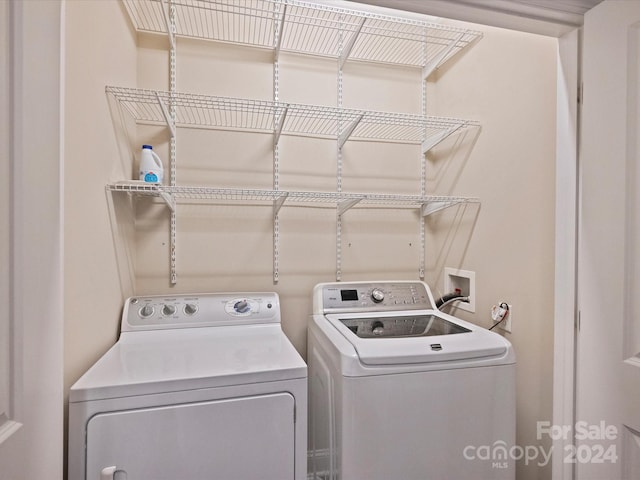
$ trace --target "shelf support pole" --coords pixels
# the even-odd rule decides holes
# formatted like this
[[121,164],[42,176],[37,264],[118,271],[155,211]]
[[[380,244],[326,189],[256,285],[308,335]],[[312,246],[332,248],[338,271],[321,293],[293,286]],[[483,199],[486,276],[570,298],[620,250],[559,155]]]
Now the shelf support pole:
[[343,132],[340,135],[338,139],[338,148],[341,150],[348,139],[356,128],[363,118],[365,114],[360,114],[351,124],[347,126]]
[[340,69],[342,69],[348,58],[364,25],[367,17],[363,17],[360,22],[356,30],[353,34],[345,46],[340,56],[339,63],[340,61]]
[[[176,27],[176,6],[173,0],[168,0],[166,4],[168,9],[168,15],[165,7],[165,0],[163,0],[163,10],[167,24],[167,30],[169,35],[171,46],[169,55],[170,97],[169,123],[172,135],[170,139],[170,186],[175,187],[176,183],[177,143],[177,139],[175,135],[176,111],[176,103],[175,99],[177,88],[177,42],[175,41]],[[177,282],[177,221],[176,206],[173,198],[169,197],[163,197],[171,210],[169,217],[169,230],[170,284],[174,286]]]
[[425,139],[422,143],[422,151],[423,155],[441,142],[464,126],[464,123],[460,123],[440,132],[433,135]]
[[[418,217],[418,227],[420,246],[419,254],[418,275],[421,280],[424,280],[426,275],[426,230],[424,217]],[[427,163],[425,153],[422,151],[419,159],[420,165],[420,190],[422,198],[426,196]],[[421,81],[421,113],[423,117],[427,115],[427,81],[423,78]],[[424,29],[424,37],[422,43],[422,63],[426,65],[428,57],[427,47],[429,30],[427,26]],[[426,141],[426,136],[427,132],[425,127],[422,133],[422,142]]]
[[[273,3],[274,36],[273,79],[273,102],[277,107],[279,100],[279,57],[284,31],[285,21],[287,10],[287,0],[282,3]],[[287,104],[284,110],[278,118],[278,108],[274,108],[273,113],[273,124],[274,132],[272,149],[273,153],[273,191],[279,191],[279,147],[278,143],[288,111],[289,105]],[[273,201],[273,283],[279,282],[279,212],[287,197],[288,193],[283,193]],[[282,5],[282,13],[279,17],[280,5]]]
[[422,71],[423,80],[426,80],[450,53],[454,49],[458,43],[464,36],[467,32],[462,32],[452,40],[446,47],[441,50],[439,54],[435,56],[432,60],[423,67],[423,73]]

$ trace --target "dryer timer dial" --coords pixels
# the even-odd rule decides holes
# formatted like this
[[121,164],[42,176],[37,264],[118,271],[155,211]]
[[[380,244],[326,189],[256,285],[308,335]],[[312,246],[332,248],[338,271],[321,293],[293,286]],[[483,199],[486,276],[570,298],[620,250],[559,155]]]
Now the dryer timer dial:
[[235,311],[235,312],[243,314],[246,313],[250,312],[251,308],[249,304],[246,300],[240,300],[235,303],[233,307]]

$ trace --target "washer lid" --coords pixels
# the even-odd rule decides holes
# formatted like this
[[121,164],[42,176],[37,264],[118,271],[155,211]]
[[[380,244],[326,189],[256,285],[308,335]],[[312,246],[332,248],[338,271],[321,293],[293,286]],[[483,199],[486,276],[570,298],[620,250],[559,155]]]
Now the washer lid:
[[279,323],[256,325],[193,328],[176,330],[162,330],[131,332],[123,332],[118,342],[71,387],[69,401],[75,402],[226,386],[303,378],[307,376],[306,364],[282,331]]
[[361,363],[367,365],[422,364],[426,363],[454,361],[504,356],[510,346],[503,337],[495,333],[434,310],[415,312],[405,312],[374,313],[366,316],[361,313],[351,314],[327,314],[326,318],[353,346]]

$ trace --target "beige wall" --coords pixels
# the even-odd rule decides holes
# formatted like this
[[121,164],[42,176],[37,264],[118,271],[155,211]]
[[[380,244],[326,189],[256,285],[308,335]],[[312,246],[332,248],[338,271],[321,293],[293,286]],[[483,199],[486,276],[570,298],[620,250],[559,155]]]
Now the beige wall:
[[[130,283],[135,293],[274,290],[281,294],[284,329],[300,352],[306,352],[306,326],[313,285],[335,279],[335,210],[284,206],[280,216],[280,282],[273,284],[271,207],[263,206],[180,204],[178,210],[177,286],[168,284],[168,211],[162,204],[147,200],[135,201],[135,239],[113,250],[112,225],[103,188],[115,161],[125,173],[135,170],[130,160],[143,143],[151,143],[166,163],[168,134],[163,127],[140,127],[131,131],[133,141],[118,151],[103,91],[105,85],[168,89],[166,39],[140,34],[136,44],[120,5],[107,2],[68,2],[68,47],[68,85],[78,98],[67,107],[67,173],[66,364],[67,386],[115,341],[120,306]],[[427,218],[427,280],[438,294],[442,289],[442,269],[447,266],[476,271],[477,314],[457,313],[469,320],[488,327],[490,306],[502,299],[514,305],[512,341],[518,357],[518,444],[535,444],[535,421],[551,419],[552,377],[556,40],[473,25],[486,33],[483,40],[436,75],[429,84],[428,113],[479,120],[483,127],[451,140],[429,156],[428,186],[435,192],[481,197],[482,205],[450,210]],[[353,209],[343,217],[343,279],[416,279],[419,266],[418,215],[411,210]],[[212,186],[270,188],[272,183],[271,135],[179,129],[178,136],[178,182],[186,184],[209,182]],[[178,91],[266,99],[272,99],[272,65],[270,52],[178,39]],[[344,147],[344,190],[419,194],[420,148],[415,146],[351,142]],[[345,69],[344,104],[349,107],[420,113],[420,73],[409,69],[350,64]],[[335,190],[336,150],[334,141],[283,136],[280,146],[281,189]],[[293,102],[336,105],[335,62],[284,54],[281,58],[280,100]],[[125,239],[131,206],[115,203],[111,215]],[[519,466],[518,479],[548,478],[550,470]],[[85,29],[86,18],[101,17],[100,25]],[[100,300],[105,309],[89,316],[85,313]]]
[[64,378],[65,398],[74,381],[115,342],[118,332],[120,311],[124,298],[132,293],[130,287],[120,281],[110,213],[104,186],[117,174],[119,153],[114,133],[114,129],[105,95],[105,85],[136,86],[136,58],[135,37],[124,11],[121,2],[67,0],[65,4],[66,60],[65,83],[65,160],[64,167],[65,217],[64,280],[65,332]]
[[[438,227],[435,237],[437,257],[433,259],[429,283],[442,286],[443,265],[475,271],[477,294],[475,315],[458,309],[455,314],[486,327],[491,326],[490,307],[502,300],[512,304],[513,331],[505,336],[513,343],[517,357],[517,443],[522,446],[539,444],[536,435],[536,421],[552,419],[554,278],[555,180],[556,39],[481,26],[485,37],[456,64],[438,73],[432,88],[434,93],[430,113],[477,119],[483,126],[468,159],[461,155],[454,156],[452,162],[433,155],[432,164],[436,172],[431,181],[443,193],[447,191],[479,197],[483,201],[479,212],[469,211],[453,220],[453,211],[428,221],[431,228]],[[539,468],[519,462],[517,479],[551,478],[551,467]],[[448,226],[458,227],[456,239],[442,239],[442,232],[449,233]],[[550,446],[548,440],[544,445],[546,452]]]

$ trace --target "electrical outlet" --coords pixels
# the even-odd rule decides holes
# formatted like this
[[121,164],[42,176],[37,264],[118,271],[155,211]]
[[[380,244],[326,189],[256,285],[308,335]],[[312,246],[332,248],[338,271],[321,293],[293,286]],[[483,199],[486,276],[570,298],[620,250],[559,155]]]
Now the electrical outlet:
[[[507,318],[495,328],[509,333],[513,332],[512,331],[513,306],[510,304],[508,304],[509,308],[507,316]],[[501,320],[497,319],[499,320],[493,320],[494,325],[495,324],[497,323]]]

